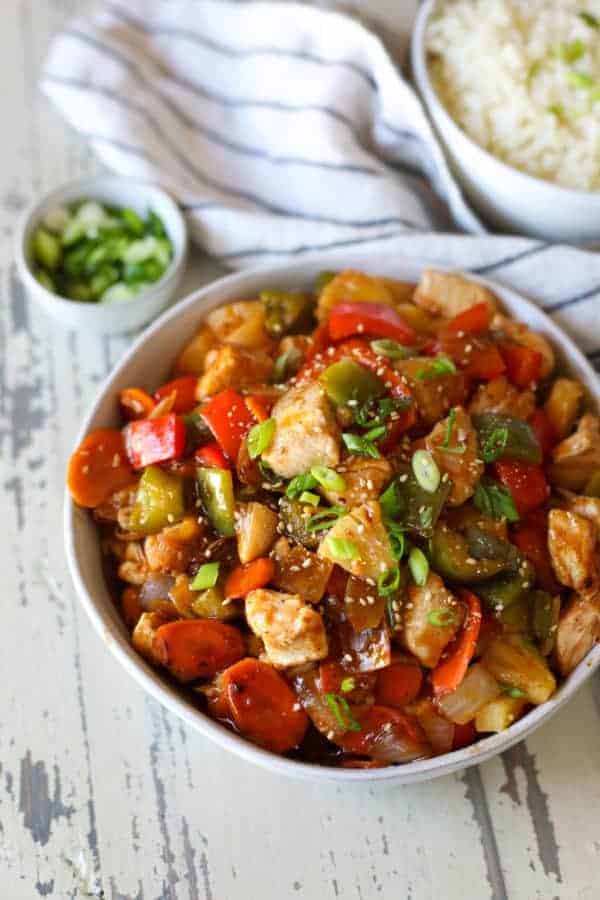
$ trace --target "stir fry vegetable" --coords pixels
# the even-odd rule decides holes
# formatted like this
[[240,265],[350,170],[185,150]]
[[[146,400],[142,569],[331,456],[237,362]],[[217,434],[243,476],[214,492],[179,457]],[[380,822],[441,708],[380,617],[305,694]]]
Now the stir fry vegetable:
[[[118,394],[124,427],[92,432],[75,451],[69,465],[68,486],[75,503],[91,510],[102,531],[102,546],[119,589],[117,603],[137,650],[150,664],[170,674],[207,713],[265,749],[327,765],[360,768],[402,764],[467,746],[483,734],[500,732],[550,696],[600,638],[600,571],[597,564],[600,521],[600,419],[582,409],[585,394],[577,381],[554,374],[554,353],[544,338],[500,314],[490,291],[457,275],[427,270],[417,287],[348,270],[319,280],[315,294],[273,289],[213,310],[179,355],[172,379],[161,385],[132,385]],[[55,271],[69,252],[40,235],[35,245]],[[84,245],[73,231],[73,260]]]

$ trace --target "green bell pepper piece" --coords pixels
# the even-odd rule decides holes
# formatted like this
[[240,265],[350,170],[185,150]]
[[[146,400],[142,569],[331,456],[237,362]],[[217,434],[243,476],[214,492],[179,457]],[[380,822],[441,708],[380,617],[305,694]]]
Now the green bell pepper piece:
[[197,595],[199,596],[192,601],[191,607],[195,615],[201,618],[217,619],[222,621],[226,621],[235,618],[240,615],[240,608],[238,604],[232,603],[225,603],[224,591],[218,584],[213,587],[206,589]]
[[487,559],[500,560],[506,563],[506,568],[517,568],[521,558],[518,550],[513,544],[500,538],[494,533],[476,525],[468,525],[465,531],[470,556],[479,559]]
[[227,537],[234,537],[234,493],[232,476],[230,470],[208,467],[197,468],[197,480],[203,505],[210,521],[215,530],[220,534]]
[[555,634],[558,621],[558,615],[560,608],[560,604],[554,602],[552,595],[541,590],[535,590],[530,593],[530,600],[532,612],[532,620],[533,632],[536,638],[541,642],[546,642],[552,638]]
[[488,462],[501,458],[540,464],[542,460],[542,450],[535,434],[529,424],[520,419],[505,415],[493,413],[487,413],[473,416],[473,423],[479,434],[479,440],[484,460]]
[[502,609],[498,614],[498,619],[504,626],[506,630],[512,633],[518,633],[526,635],[530,635],[531,631],[532,617],[532,611],[528,595],[524,594],[519,599]]
[[265,308],[265,327],[270,336],[279,337],[286,334],[304,333],[311,330],[314,325],[314,300],[308,295],[300,293],[273,290],[263,290],[260,295],[260,299]]
[[[283,496],[279,502],[280,517],[283,527],[283,533],[288,537],[302,544],[309,549],[313,550],[317,548],[323,535],[318,532],[309,530],[309,522],[315,514],[315,508]],[[335,517],[331,518],[331,524],[335,524]]]
[[407,530],[425,538],[431,538],[440,514],[451,490],[452,484],[449,480],[441,481],[435,492],[426,491],[418,482],[410,466],[398,467],[399,474],[379,498],[384,517],[398,523]]
[[535,581],[535,570],[528,560],[521,558],[517,570],[505,572],[487,581],[479,586],[477,593],[481,600],[498,613],[519,600]]
[[130,521],[130,529],[137,532],[148,534],[154,533],[180,519],[185,511],[182,480],[177,475],[169,474],[159,467],[151,465],[145,469],[140,479]]
[[506,570],[507,564],[505,560],[489,558],[477,558],[471,555],[467,539],[457,531],[451,529],[444,525],[436,527],[429,544],[429,558],[432,569],[449,581],[456,583],[479,584]]
[[332,364],[322,372],[319,379],[328,397],[336,406],[345,406],[350,402],[361,405],[383,394],[385,389],[383,382],[380,378],[349,358],[344,358]]

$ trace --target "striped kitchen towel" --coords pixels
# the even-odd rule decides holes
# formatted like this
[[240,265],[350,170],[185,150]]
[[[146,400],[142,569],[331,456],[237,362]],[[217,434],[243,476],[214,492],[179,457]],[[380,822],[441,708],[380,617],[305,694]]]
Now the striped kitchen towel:
[[122,0],[102,3],[95,17],[74,22],[59,34],[51,47],[41,86],[72,126],[87,138],[105,164],[116,172],[158,181],[171,190],[187,213],[194,238],[211,254],[230,266],[239,267],[319,249],[356,244],[409,232],[458,227],[471,233],[483,230],[454,183],[418,100],[377,37],[352,18],[298,4],[223,2],[219,0]]

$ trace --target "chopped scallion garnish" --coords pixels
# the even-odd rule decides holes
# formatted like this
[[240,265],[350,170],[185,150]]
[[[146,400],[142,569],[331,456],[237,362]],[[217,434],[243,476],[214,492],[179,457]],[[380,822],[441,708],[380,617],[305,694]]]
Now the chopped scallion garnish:
[[[381,454],[375,445],[369,438],[368,435],[361,436],[351,433],[342,433],[343,442],[350,452],[356,455],[374,458],[380,458]],[[369,434],[379,430],[374,428]],[[385,434],[385,428],[382,428],[383,434]]]
[[317,486],[317,481],[310,472],[292,478],[287,487],[286,494],[290,499],[297,499],[304,491],[308,491]]
[[400,585],[400,570],[398,566],[394,566],[394,567],[381,574],[377,581],[377,589],[380,596],[385,597],[389,596],[397,590]]
[[248,434],[247,441],[248,453],[251,459],[254,459],[262,454],[270,445],[274,436],[276,428],[276,423],[274,418],[270,418],[254,426]]
[[489,433],[482,444],[481,450],[483,460],[487,463],[492,462],[501,457],[508,443],[509,434],[507,426],[498,426]]
[[353,716],[348,703],[346,699],[338,694],[330,693],[326,693],[325,696],[326,701],[335,717],[338,724],[345,731],[361,731],[361,726]]
[[370,345],[372,350],[379,355],[394,360],[405,359],[411,356],[413,351],[406,347],[391,339],[384,338],[371,341]]
[[191,590],[199,591],[208,589],[214,587],[217,582],[219,573],[219,562],[213,562],[211,563],[203,564],[199,569],[193,580],[191,581],[189,586]]
[[335,491],[339,492],[345,490],[346,486],[346,482],[334,469],[320,465],[311,467],[310,473],[316,481],[327,490]]
[[449,627],[457,623],[457,616],[454,610],[441,608],[430,611],[427,616],[428,623],[436,627],[443,628]]
[[345,539],[329,536],[327,539],[327,544],[332,555],[336,558],[342,560],[351,560],[360,559],[360,554],[358,549],[353,542]]
[[347,677],[341,680],[341,691],[344,693],[350,693],[355,689],[356,685],[356,681],[354,677]]
[[412,576],[415,582],[419,586],[424,586],[427,581],[429,573],[429,563],[424,553],[418,547],[413,547],[410,552],[408,560],[408,565]]
[[440,483],[441,477],[440,471],[432,455],[426,450],[416,450],[413,455],[411,463],[412,469],[418,484],[426,491],[433,494],[437,489]]
[[309,491],[303,491],[299,498],[300,503],[308,504],[314,506],[318,506],[320,499],[319,495],[316,494]]
[[453,361],[446,357],[440,356],[433,359],[428,366],[418,370],[415,376],[418,380],[431,380],[444,375],[456,373],[456,367]]
[[339,518],[347,513],[346,507],[341,506],[334,506],[313,515],[309,519],[306,526],[309,533],[317,533],[329,529]]

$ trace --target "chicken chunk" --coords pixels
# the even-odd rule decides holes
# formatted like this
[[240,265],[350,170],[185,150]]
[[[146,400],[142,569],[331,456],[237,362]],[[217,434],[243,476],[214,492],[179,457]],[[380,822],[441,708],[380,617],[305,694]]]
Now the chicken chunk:
[[534,393],[530,390],[520,391],[509,383],[508,379],[504,375],[479,385],[469,405],[469,413],[473,415],[485,413],[507,414],[525,420],[529,419],[535,409],[536,402]]
[[596,584],[583,592],[571,595],[568,603],[561,615],[556,632],[555,657],[558,668],[563,676],[567,676],[584,658],[591,649],[596,641],[600,640],[600,587]]
[[447,318],[452,318],[473,306],[484,303],[490,306],[494,312],[497,307],[496,298],[487,288],[458,274],[427,269],[422,274],[414,296],[415,303],[433,313],[441,315]]
[[347,486],[341,491],[335,491],[324,487],[320,489],[324,497],[331,503],[335,505],[345,505],[350,509],[368,501],[377,499],[391,479],[393,474],[392,465],[384,458],[375,459],[362,457],[350,457],[337,470],[342,476]]
[[581,490],[595,470],[600,468],[600,421],[597,416],[588,413],[582,416],[575,432],[560,442],[553,450],[553,465],[549,467],[548,473],[551,482],[555,485],[573,490]]
[[278,518],[277,514],[264,504],[257,502],[239,503],[235,512],[235,530],[239,558],[242,563],[246,563],[266,554],[276,539]]
[[140,617],[136,625],[132,634],[132,643],[136,650],[150,662],[157,665],[162,662],[155,648],[155,636],[158,628],[171,620],[168,616],[158,612],[145,612]]
[[263,640],[268,661],[277,668],[286,668],[324,659],[328,653],[328,644],[325,628],[321,615],[303,601],[301,596],[264,589],[255,589],[247,595],[245,604],[247,622],[254,633]]
[[484,464],[479,455],[478,437],[469,416],[462,407],[455,407],[454,412],[454,422],[447,418],[437,424],[425,440],[426,449],[432,454],[441,472],[446,473],[452,481],[452,489],[447,502],[451,506],[459,506],[474,494],[476,486],[484,471]]
[[320,545],[318,551],[318,555],[337,564],[356,577],[369,580],[373,583],[393,567],[395,563],[388,535],[382,520],[380,505],[375,501],[370,501],[353,509],[346,515],[338,519]]
[[269,379],[273,368],[273,361],[267,354],[260,350],[247,351],[243,348],[230,345],[223,345],[208,352],[205,361],[205,374],[200,378],[196,396],[199,401],[214,395],[227,388],[237,388],[259,384]]
[[319,603],[324,593],[333,568],[332,562],[319,557],[300,544],[294,544],[283,537],[278,540],[273,549],[272,556],[277,569],[271,583],[283,590],[301,596],[303,600],[312,603]]
[[416,357],[396,363],[396,368],[406,379],[411,391],[419,418],[426,427],[431,427],[437,422],[454,406],[462,404],[465,400],[467,391],[465,376],[460,372],[437,375],[433,378],[423,377],[431,367],[432,357]]
[[265,309],[264,304],[257,300],[255,301],[240,301],[224,305],[211,311],[206,318],[206,322],[216,335],[220,342],[245,348],[249,350],[266,349],[272,344],[265,328]]
[[403,630],[401,636],[402,643],[425,666],[433,668],[437,665],[443,651],[459,629],[464,618],[464,609],[451,592],[447,589],[439,576],[430,571],[427,582],[423,587],[412,585],[408,590],[408,602],[404,605],[403,618]]
[[275,434],[270,446],[262,453],[262,459],[279,477],[290,478],[305,473],[314,465],[337,466],[340,460],[340,436],[333,409],[321,385],[315,382],[297,386],[289,390],[273,407],[272,414],[276,424]]
[[173,574],[185,572],[197,548],[197,542],[202,536],[204,530],[193,516],[187,516],[181,522],[164,528],[158,533],[147,536],[144,543],[144,550],[148,566],[151,571]]
[[570,512],[574,513],[593,522],[600,531],[600,498],[581,495],[572,493],[569,491],[564,490],[560,492],[563,497],[563,508]]
[[558,509],[551,509],[548,516],[548,546],[552,564],[556,576],[561,583],[575,590],[583,588],[592,578],[596,572],[595,549],[597,533],[596,524],[576,513]]
[[542,354],[541,378],[546,378],[555,368],[555,354],[549,342],[541,335],[531,330],[524,323],[497,313],[493,319],[491,325],[492,331],[499,333],[515,343]]

